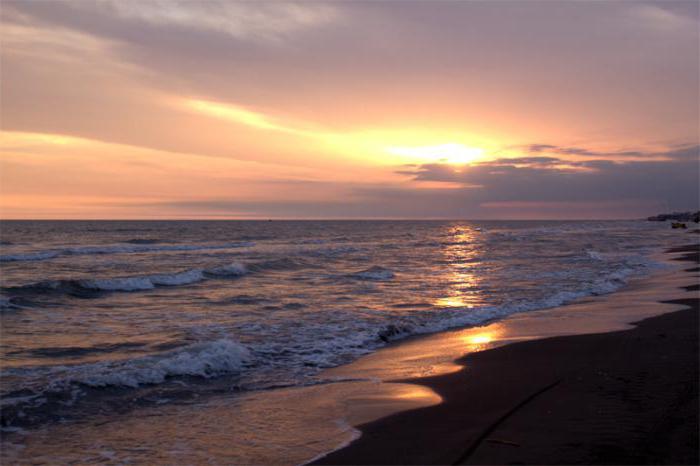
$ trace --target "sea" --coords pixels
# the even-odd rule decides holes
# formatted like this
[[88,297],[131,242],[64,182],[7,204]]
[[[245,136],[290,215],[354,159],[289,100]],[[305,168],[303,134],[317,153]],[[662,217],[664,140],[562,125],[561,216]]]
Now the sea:
[[[629,281],[665,266],[653,258],[662,248],[682,245],[687,238],[660,222],[631,221],[274,221],[4,221],[0,223],[0,350],[2,357],[0,392],[3,441],[10,462],[21,462],[23,443],[35,433],[70,428],[90,420],[113,425],[126,416],[170,416],[168,423],[187,423],[193,413],[172,417],[174,406],[220,403],[208,421],[219,422],[221,406],[232,406],[230,417],[257,410],[258,418],[272,415],[260,396],[284,389],[323,386],[339,382],[325,377],[324,370],[347,364],[397,341],[416,335],[485,324],[511,315],[559,306],[585,297],[615,292]],[[271,430],[264,443],[241,420],[229,434],[234,453],[221,446],[221,463],[304,463],[280,450],[273,456],[247,456],[245,450],[277,445]],[[63,444],[62,456],[43,451],[46,462],[166,463],[177,456],[158,457],[103,444],[86,456]]]

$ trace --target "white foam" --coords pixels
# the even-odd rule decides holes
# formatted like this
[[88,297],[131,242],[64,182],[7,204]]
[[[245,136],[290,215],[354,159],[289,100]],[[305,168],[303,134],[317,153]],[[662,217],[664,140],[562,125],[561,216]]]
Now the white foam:
[[[237,262],[209,269],[190,269],[179,272],[120,277],[82,279],[74,280],[69,279],[57,280],[48,280],[23,286],[18,288],[37,288],[41,290],[60,290],[65,287],[69,289],[75,286],[90,290],[107,291],[122,291],[126,292],[150,290],[160,286],[179,286],[193,284],[211,278],[235,277],[247,274],[249,269],[243,264]],[[19,307],[9,302],[9,298],[0,299],[0,308],[7,306]]]
[[127,277],[123,277],[100,279],[88,279],[78,281],[79,285],[84,288],[106,291],[135,291],[152,289],[157,286],[175,286],[195,283],[204,280],[204,276],[202,270],[198,269],[193,269],[177,273],[167,274],[158,274],[146,276]]
[[216,267],[211,269],[207,269],[206,273],[213,275],[222,276],[241,276],[247,274],[248,270],[244,264],[236,262],[224,266]]
[[358,272],[354,273],[353,277],[360,279],[367,280],[375,280],[379,281],[384,280],[389,280],[395,277],[394,272],[388,269],[378,266],[373,266],[368,269]]
[[160,274],[149,277],[152,284],[158,286],[174,286],[192,284],[204,280],[203,270],[197,269],[193,269],[178,273],[170,274]]
[[587,253],[588,257],[594,260],[598,260],[600,261],[604,260],[603,256],[598,252],[594,250],[586,250],[586,255]]
[[380,339],[386,341],[398,340],[411,335],[437,332],[460,327],[479,325],[492,320],[500,319],[512,314],[552,308],[568,304],[585,297],[612,293],[624,286],[629,278],[651,269],[668,267],[663,264],[651,260],[647,258],[633,257],[632,266],[620,268],[581,288],[570,290],[563,289],[541,299],[513,301],[500,305],[461,309],[457,308],[435,312],[425,313],[413,313],[392,321],[376,334]]

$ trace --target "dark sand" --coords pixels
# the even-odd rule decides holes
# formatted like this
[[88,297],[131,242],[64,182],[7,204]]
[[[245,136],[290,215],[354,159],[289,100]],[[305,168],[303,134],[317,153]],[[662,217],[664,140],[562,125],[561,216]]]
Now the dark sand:
[[[457,361],[465,367],[461,371],[441,376],[407,381],[430,387],[445,400],[439,405],[400,413],[360,426],[362,437],[347,447],[318,460],[316,464],[692,464],[698,464],[698,288],[697,267],[688,270],[689,298],[669,301],[689,306],[683,310],[644,320],[633,329],[608,333],[560,337],[517,343],[469,355]],[[680,259],[698,263],[699,253],[696,245],[669,251],[687,253]]]

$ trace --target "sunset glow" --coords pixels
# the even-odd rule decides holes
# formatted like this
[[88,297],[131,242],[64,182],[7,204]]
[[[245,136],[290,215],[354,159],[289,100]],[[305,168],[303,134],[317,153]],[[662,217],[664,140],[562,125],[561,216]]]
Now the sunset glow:
[[477,160],[484,155],[484,150],[479,148],[463,146],[462,144],[452,143],[434,146],[422,147],[390,147],[385,150],[389,153],[407,157],[414,159],[418,163],[436,163],[465,164],[473,162]]
[[399,10],[384,2],[273,4],[208,2],[206,8],[195,2],[28,2],[8,0],[2,10],[2,141],[0,145],[0,217],[8,218],[478,218],[634,218],[665,209],[692,209],[696,192],[698,132],[698,22],[692,2],[544,2],[446,2],[436,6],[414,1]]

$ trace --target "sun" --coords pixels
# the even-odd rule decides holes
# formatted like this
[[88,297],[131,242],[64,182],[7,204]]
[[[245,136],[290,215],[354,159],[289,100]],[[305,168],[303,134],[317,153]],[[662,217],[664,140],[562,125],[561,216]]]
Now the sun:
[[414,162],[427,163],[445,163],[458,165],[467,164],[476,161],[484,154],[484,150],[480,148],[466,146],[458,143],[447,143],[442,145],[411,147],[402,147],[392,146],[385,149],[390,154],[411,158]]

